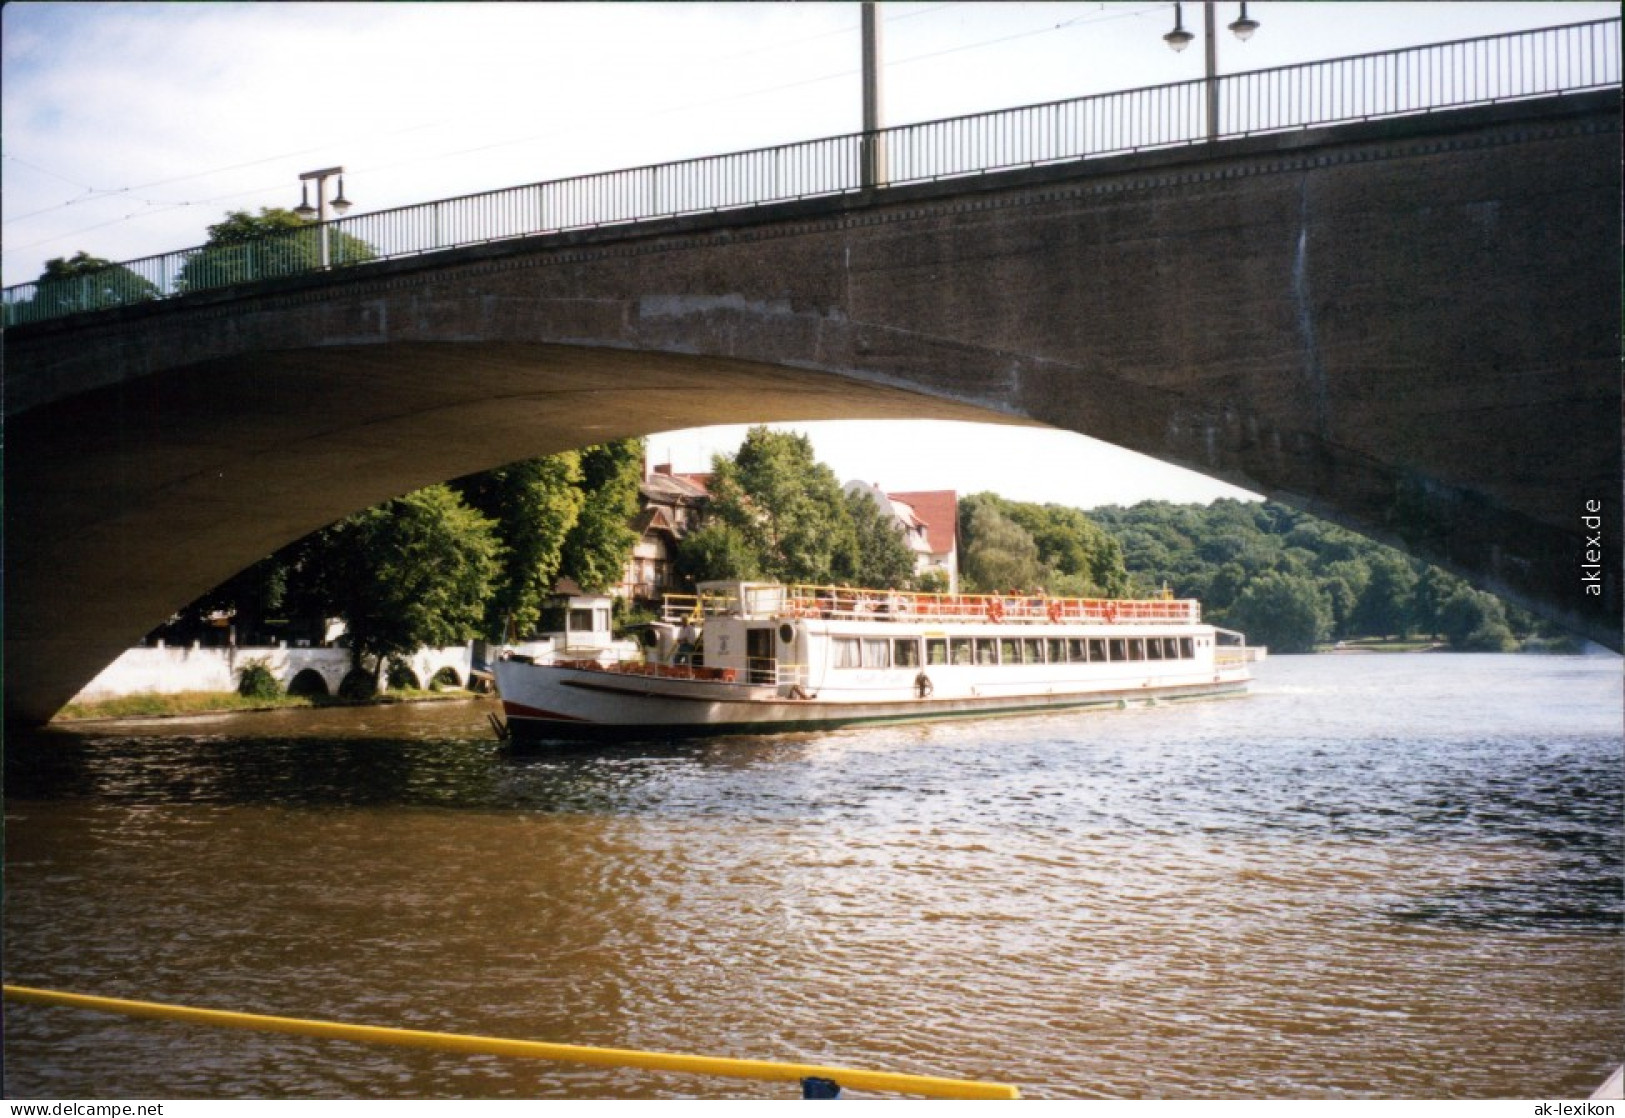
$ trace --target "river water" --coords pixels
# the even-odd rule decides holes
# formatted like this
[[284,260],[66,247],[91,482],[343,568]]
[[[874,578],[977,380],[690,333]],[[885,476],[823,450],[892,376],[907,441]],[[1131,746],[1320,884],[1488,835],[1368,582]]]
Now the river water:
[[[1211,1098],[1585,1097],[1625,1053],[1620,662],[1617,658],[1349,654],[1268,660],[1248,699],[1082,715],[520,755],[492,739],[483,702],[225,716],[11,736],[6,743],[5,972],[7,982],[208,1007],[456,1032],[1011,1081],[1030,1097]],[[786,1097],[792,1086],[415,1051],[129,1020],[75,1010],[7,1005],[4,1085],[8,1097]]]

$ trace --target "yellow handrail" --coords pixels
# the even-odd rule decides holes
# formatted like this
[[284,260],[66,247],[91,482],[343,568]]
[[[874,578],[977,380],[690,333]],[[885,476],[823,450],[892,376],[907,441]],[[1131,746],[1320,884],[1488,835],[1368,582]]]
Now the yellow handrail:
[[168,1004],[79,994],[6,984],[3,989],[6,999],[31,1004],[60,1006],[205,1025],[475,1054],[523,1057],[734,1078],[795,1082],[808,1078],[830,1079],[844,1088],[956,1099],[1019,1099],[1019,1089],[1005,1084],[824,1066],[573,1045],[363,1025],[207,1009]]

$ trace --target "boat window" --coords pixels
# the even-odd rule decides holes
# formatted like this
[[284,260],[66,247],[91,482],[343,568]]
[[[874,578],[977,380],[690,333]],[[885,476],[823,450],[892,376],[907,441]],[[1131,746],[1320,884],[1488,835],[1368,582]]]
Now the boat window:
[[569,611],[569,631],[574,632],[589,632],[596,631],[594,610],[590,608],[574,608]]
[[1145,656],[1144,647],[1144,641],[1138,637],[1127,641],[1127,658],[1132,661],[1139,661],[1144,660]]
[[863,640],[863,663],[866,668],[879,669],[889,667],[891,642],[883,638]]
[[1087,646],[1085,641],[1081,638],[1067,638],[1068,659],[1072,662],[1079,663],[1086,662],[1088,658],[1086,652]]
[[953,638],[951,643],[952,657],[952,663],[956,665],[970,665],[974,663],[973,644],[971,638]]
[[1163,639],[1164,647],[1164,655],[1166,659],[1176,659],[1180,658],[1179,642],[1177,638],[1168,637]]
[[1107,643],[1105,639],[1099,638],[1090,638],[1088,642],[1088,660],[1091,662],[1104,661],[1108,659],[1107,652]]
[[1052,663],[1067,663],[1067,642],[1061,638],[1048,638],[1047,660]]
[[1194,651],[1192,639],[1188,637],[1178,638],[1181,652],[1181,657],[1187,659],[1194,659]]
[[1110,650],[1110,659],[1114,661],[1120,661],[1128,659],[1127,642],[1124,638],[1113,638],[1109,640]]
[[838,638],[833,638],[834,658],[834,666],[838,668],[857,668],[861,666],[859,641],[855,638]]
[[929,665],[946,665],[948,661],[948,641],[943,638],[931,638],[926,640],[926,660]]
[[1146,643],[1147,658],[1153,660],[1159,660],[1163,659],[1163,646],[1161,638],[1147,638]]
[[993,665],[998,663],[996,647],[996,641],[992,638],[975,638],[975,656],[977,665]]
[[893,640],[892,661],[893,665],[899,667],[918,667],[920,663],[920,648],[918,640],[913,638],[897,639]]
[[1040,664],[1044,662],[1044,640],[1040,638],[1027,638],[1023,640],[1024,650],[1024,660],[1028,663],[1036,663]]
[[1021,642],[1015,638],[1003,638],[999,641],[1000,659],[1004,665],[1021,664]]

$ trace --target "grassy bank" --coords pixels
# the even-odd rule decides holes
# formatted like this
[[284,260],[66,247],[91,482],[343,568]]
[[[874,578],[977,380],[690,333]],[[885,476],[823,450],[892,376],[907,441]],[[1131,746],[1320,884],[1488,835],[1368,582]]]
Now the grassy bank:
[[1321,646],[1320,651],[1333,652],[1413,652],[1443,650],[1448,647],[1440,642],[1429,639],[1405,640],[1392,640],[1381,638],[1364,638],[1341,641],[1333,645]]
[[141,693],[99,701],[69,704],[52,719],[56,723],[102,719],[177,717],[198,714],[304,708],[386,704],[409,702],[442,701],[477,698],[474,693],[464,690],[422,691],[411,690],[390,690],[366,701],[313,696],[248,697],[232,692]]

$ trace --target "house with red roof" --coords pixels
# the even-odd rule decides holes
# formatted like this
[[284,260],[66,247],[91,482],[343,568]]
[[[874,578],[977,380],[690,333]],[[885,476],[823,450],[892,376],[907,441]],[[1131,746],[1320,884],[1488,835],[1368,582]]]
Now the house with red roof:
[[950,490],[885,493],[878,485],[854,481],[844,486],[847,492],[862,491],[875,500],[884,515],[890,516],[915,556],[916,574],[923,575],[935,571],[947,578],[948,592],[958,593],[957,544],[957,492]]

